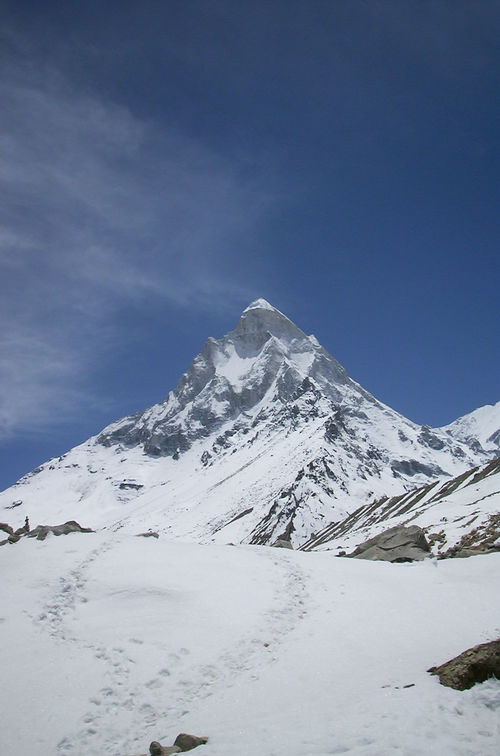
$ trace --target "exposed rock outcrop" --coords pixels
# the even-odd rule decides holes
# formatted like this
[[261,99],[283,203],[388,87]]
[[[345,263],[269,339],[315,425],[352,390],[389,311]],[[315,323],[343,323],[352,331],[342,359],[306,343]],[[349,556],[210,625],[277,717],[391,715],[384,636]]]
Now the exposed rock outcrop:
[[293,549],[293,547],[290,541],[282,539],[278,539],[271,545],[275,548],[280,548]]
[[357,558],[378,561],[401,562],[408,562],[425,559],[430,553],[430,549],[423,530],[417,526],[406,527],[402,526],[396,526],[387,530],[359,545],[349,556]]
[[77,532],[86,533],[95,532],[90,528],[85,528],[79,525],[79,523],[75,521],[67,521],[66,523],[59,525],[52,526],[48,525],[38,525],[27,534],[27,538],[37,538],[37,540],[45,540],[48,534],[52,533],[57,536]]
[[427,669],[431,674],[438,675],[441,684],[458,690],[465,690],[471,688],[474,684],[483,682],[490,677],[500,678],[500,639],[475,646],[467,650],[458,656],[441,665]]
[[442,553],[442,557],[466,557],[500,551],[500,513],[495,513],[489,515],[480,525],[465,533],[457,544],[446,551]]
[[17,543],[22,537],[35,538],[38,540],[44,540],[50,532],[57,536],[74,532],[87,533],[95,532],[90,528],[81,527],[77,521],[68,521],[60,525],[50,526],[52,525],[39,525],[30,531],[28,526],[24,526],[15,531],[7,525],[0,528],[9,534],[7,539],[0,541],[1,546],[7,543]]

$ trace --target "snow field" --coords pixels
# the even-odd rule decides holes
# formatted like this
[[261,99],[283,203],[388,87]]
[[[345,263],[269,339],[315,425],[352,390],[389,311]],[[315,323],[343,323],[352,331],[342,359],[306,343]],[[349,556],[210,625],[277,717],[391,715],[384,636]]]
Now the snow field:
[[0,549],[1,590],[0,613],[1,708],[3,719],[0,754],[33,752],[41,756],[59,754],[124,756],[145,752],[153,738],[169,745],[180,730],[211,737],[198,752],[214,756],[360,754],[420,754],[497,755],[500,742],[500,683],[492,680],[463,693],[445,688],[425,671],[473,645],[500,636],[497,576],[500,554],[457,560],[396,565],[335,558],[329,553],[306,553],[260,547],[206,546],[98,532],[49,538],[44,542],[25,541]]

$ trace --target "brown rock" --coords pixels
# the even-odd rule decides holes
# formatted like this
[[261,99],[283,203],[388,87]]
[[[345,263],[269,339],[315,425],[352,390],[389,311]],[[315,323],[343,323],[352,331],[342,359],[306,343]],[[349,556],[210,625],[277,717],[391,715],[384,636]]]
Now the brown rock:
[[500,639],[486,643],[478,645],[467,650],[458,656],[439,666],[430,668],[428,672],[439,676],[440,684],[459,690],[465,690],[471,688],[474,684],[482,682],[491,677],[500,678]]
[[157,741],[153,741],[150,745],[149,750],[151,756],[169,756],[172,754],[178,753],[182,750],[177,746],[172,746],[164,747]]
[[174,746],[179,747],[181,751],[187,751],[192,749],[200,745],[207,743],[208,738],[204,737],[199,737],[184,733],[180,733],[174,742]]
[[50,532],[57,536],[64,534],[68,534],[73,532],[90,533],[95,532],[91,529],[80,526],[76,521],[68,521],[61,525],[52,526],[48,525],[39,525],[26,534],[30,538],[37,538],[37,540],[44,540]]

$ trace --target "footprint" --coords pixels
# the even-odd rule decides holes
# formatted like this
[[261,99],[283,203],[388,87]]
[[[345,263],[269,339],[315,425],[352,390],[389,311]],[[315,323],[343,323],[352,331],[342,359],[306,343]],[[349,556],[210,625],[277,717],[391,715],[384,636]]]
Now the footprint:
[[145,683],[145,687],[149,688],[150,689],[157,689],[161,687],[162,687],[163,683],[160,679],[156,678],[155,678]]
[[157,716],[156,712],[150,704],[144,704],[140,707],[139,711],[146,723],[156,722]]
[[202,676],[209,679],[213,680],[217,678],[218,677],[218,673],[215,667],[211,666],[208,666],[201,669]]

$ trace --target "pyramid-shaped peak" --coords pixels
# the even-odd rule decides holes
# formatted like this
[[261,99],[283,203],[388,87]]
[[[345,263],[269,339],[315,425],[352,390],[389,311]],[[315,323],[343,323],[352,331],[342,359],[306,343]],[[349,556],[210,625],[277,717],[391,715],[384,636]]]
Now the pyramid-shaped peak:
[[245,309],[242,314],[244,314],[252,310],[265,310],[275,312],[281,314],[279,311],[266,300],[263,298],[258,298],[250,303]]
[[259,298],[252,302],[243,312],[237,327],[236,332],[241,336],[247,336],[251,334],[258,334],[265,335],[265,340],[271,335],[286,341],[298,338],[300,339],[305,338],[305,334],[285,315],[263,298]]

